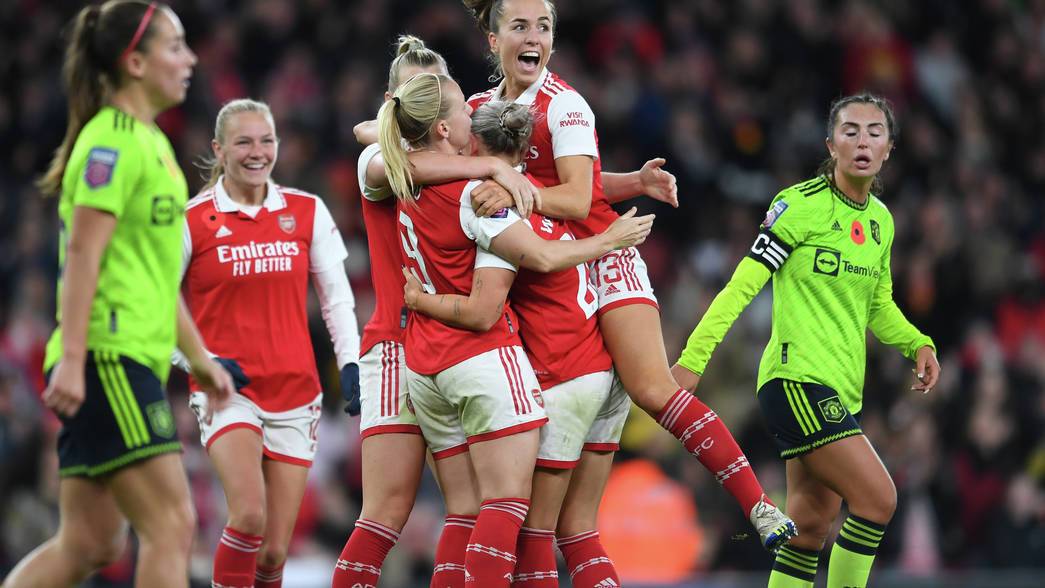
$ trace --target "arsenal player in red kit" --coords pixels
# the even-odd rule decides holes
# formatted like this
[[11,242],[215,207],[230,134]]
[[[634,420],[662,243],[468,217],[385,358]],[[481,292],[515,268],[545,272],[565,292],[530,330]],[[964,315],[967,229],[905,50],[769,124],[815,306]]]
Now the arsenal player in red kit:
[[209,187],[188,203],[184,247],[186,299],[210,352],[238,362],[250,379],[211,420],[204,420],[206,397],[194,391],[189,402],[200,417],[201,438],[221,480],[228,502],[229,519],[215,554],[213,584],[229,587],[278,587],[309,470],[316,448],[322,395],[309,334],[306,308],[308,281],[313,281],[336,352],[343,387],[358,386],[359,339],[352,294],[343,265],[347,253],[340,234],[323,201],[317,196],[275,184],[270,177],[279,149],[271,113],[264,103],[242,99],[227,103],[218,114],[213,145],[215,155]]

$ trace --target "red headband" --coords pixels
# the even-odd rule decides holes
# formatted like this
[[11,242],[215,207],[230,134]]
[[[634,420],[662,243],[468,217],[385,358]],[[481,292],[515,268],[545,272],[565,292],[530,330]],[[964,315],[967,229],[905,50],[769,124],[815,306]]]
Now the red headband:
[[150,21],[156,7],[155,3],[150,3],[145,11],[136,31],[129,44],[121,54],[118,61],[122,62],[137,46],[148,27]]

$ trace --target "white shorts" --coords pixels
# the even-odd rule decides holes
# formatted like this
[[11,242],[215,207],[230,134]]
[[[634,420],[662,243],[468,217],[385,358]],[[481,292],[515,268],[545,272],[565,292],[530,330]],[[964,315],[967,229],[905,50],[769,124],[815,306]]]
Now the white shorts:
[[431,376],[422,375],[406,369],[410,398],[417,420],[435,460],[466,452],[469,444],[503,437],[537,428],[547,422],[538,381],[523,349],[517,346],[494,349],[468,359]]
[[618,377],[614,374],[609,394],[594,421],[585,440],[583,449],[589,451],[617,451],[625,424],[633,403]]
[[375,345],[360,358],[359,365],[361,398],[360,403],[361,410],[360,430],[362,438],[383,433],[411,433],[421,435],[421,430],[415,417],[408,407],[408,397],[405,376],[405,355],[403,345],[392,341],[381,341]]
[[277,461],[310,467],[317,448],[317,430],[321,413],[321,392],[309,404],[283,412],[270,412],[263,410],[247,397],[237,393],[231,395],[225,408],[214,413],[210,424],[206,424],[203,419],[207,404],[207,396],[202,392],[192,392],[189,401],[190,408],[196,413],[201,433],[201,443],[208,449],[221,436],[234,429],[243,428],[254,430],[262,437],[264,456]]
[[658,308],[658,304],[648,277],[647,266],[636,248],[631,247],[627,249],[612,251],[593,261],[591,266],[590,279],[598,294],[599,314],[617,307],[635,304],[648,304]]
[[612,369],[580,376],[542,391],[545,408],[549,421],[540,431],[540,446],[536,464],[545,468],[566,469],[577,467],[581,453],[597,417],[609,398],[614,377]]

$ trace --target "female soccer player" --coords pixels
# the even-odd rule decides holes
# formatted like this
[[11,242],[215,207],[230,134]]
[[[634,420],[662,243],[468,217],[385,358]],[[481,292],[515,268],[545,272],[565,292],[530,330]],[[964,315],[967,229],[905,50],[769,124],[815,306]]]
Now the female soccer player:
[[65,138],[39,185],[45,194],[60,192],[61,241],[58,327],[49,341],[44,367],[51,372],[43,400],[63,420],[58,442],[60,527],[56,535],[20,562],[4,581],[5,587],[73,586],[120,556],[126,544],[128,521],[139,539],[136,586],[188,587],[188,558],[196,521],[171,413],[164,389],[176,340],[188,356],[195,379],[219,407],[233,386],[228,374],[207,356],[192,321],[179,309],[178,286],[179,249],[188,187],[168,141],[153,121],[159,113],[183,101],[196,57],[185,44],[183,27],[174,12],[163,4],[117,0],[83,8],[75,19],[62,70],[69,95],[69,120]]
[[[488,39],[492,57],[503,80],[497,87],[469,99],[473,107],[491,100],[509,100],[529,106],[540,114],[527,160],[527,170],[548,188],[541,191],[541,214],[569,220],[570,229],[580,238],[602,231],[616,216],[608,199],[637,194],[642,172],[620,175],[601,172],[594,116],[586,101],[563,80],[545,68],[553,51],[554,7],[550,0],[464,0]],[[599,294],[599,324],[618,376],[633,400],[676,437],[732,495],[757,530],[764,546],[772,551],[795,533],[794,524],[767,499],[743,452],[719,417],[696,397],[681,389],[672,377],[665,353],[657,303],[647,276],[645,265],[636,248],[610,253],[594,262],[593,280]]]
[[804,532],[778,552],[768,586],[775,588],[811,587],[824,542],[844,499],[850,509],[830,556],[828,587],[865,586],[878,544],[895,509],[896,492],[890,476],[860,428],[867,328],[882,342],[895,346],[916,363],[918,381],[913,388],[927,392],[935,385],[940,373],[933,342],[909,323],[893,301],[890,256],[894,233],[892,215],[874,193],[881,193],[877,175],[894,146],[895,124],[891,107],[878,96],[863,94],[838,99],[829,110],[826,144],[830,155],[813,179],[785,189],[774,198],[752,248],[695,329],[673,372],[685,389],[694,390],[713,351],[741,311],[773,276],[773,331],[760,364],[757,396],[781,456],[786,461],[788,512]]
[[[435,469],[450,512],[475,512],[475,487],[483,501],[466,552],[463,575],[482,586],[508,586],[515,563],[516,538],[529,506],[530,484],[539,441],[537,429],[547,420],[538,400],[539,386],[522,348],[517,330],[518,320],[502,295],[498,301],[478,307],[457,301],[451,313],[475,332],[448,326],[423,314],[411,314],[406,331],[407,378],[411,401],[435,462]],[[471,145],[470,110],[455,82],[443,75],[420,74],[403,84],[378,112],[380,142],[389,181],[399,200],[399,221],[403,259],[428,292],[477,293],[488,288],[505,293],[514,277],[515,265],[488,252],[490,240],[502,237],[539,243],[540,266],[548,270],[566,269],[618,247],[640,241],[648,232],[652,219],[623,219],[602,234],[586,240],[547,242],[535,236],[510,209],[483,220],[473,214],[469,192],[479,182],[458,181],[414,190],[404,140],[416,148],[455,153]],[[528,250],[518,245],[511,249],[515,260]]]
[[[591,523],[583,531],[594,532],[599,498],[606,481],[601,469],[590,468],[573,477],[573,472],[586,454],[588,463],[611,464],[631,402],[615,380],[595,317],[598,297],[589,282],[585,264],[550,273],[522,269],[510,289],[511,301],[519,319],[520,334],[541,386],[541,396],[549,421],[541,431],[530,509],[520,535],[514,581],[532,587],[558,587],[553,541],[562,504],[569,490],[590,500],[582,509],[591,512]],[[516,164],[521,163],[532,129],[532,113],[523,105],[500,101],[483,104],[472,116],[472,133],[476,136],[480,154],[498,154]],[[470,292],[469,296],[425,293],[419,281],[410,275],[405,295],[407,306],[450,324],[470,328],[468,309],[496,308],[508,293],[491,287]],[[521,266],[541,270],[539,240],[520,241],[510,228],[491,241],[489,250],[503,258],[518,259]],[[620,583],[610,559],[600,559],[570,569],[574,587],[605,585],[607,580]],[[548,242],[574,240],[564,222],[534,213],[528,221],[532,231]],[[571,553],[570,542],[563,549]],[[517,232],[528,233],[521,226]]]
[[214,153],[208,187],[188,203],[184,250],[186,300],[211,353],[237,361],[251,380],[233,395],[227,407],[214,412],[212,421],[203,420],[207,398],[195,392],[189,402],[200,417],[201,437],[224,488],[230,515],[214,557],[213,583],[220,586],[274,588],[282,584],[282,571],[315,450],[322,395],[308,329],[307,286],[310,278],[316,290],[341,372],[341,387],[358,386],[359,338],[352,293],[343,264],[347,254],[340,234],[323,201],[317,196],[275,184],[271,175],[278,156],[278,137],[268,105],[244,98],[227,103],[218,113],[212,145]]
[[[351,588],[356,585],[377,584],[385,557],[397,541],[413,507],[424,464],[426,447],[413,413],[407,409],[408,396],[405,384],[403,278],[398,252],[399,246],[396,204],[386,176],[375,121],[357,124],[357,137],[369,144],[360,155],[357,168],[371,261],[371,272],[377,306],[363,333],[360,366],[360,387],[356,396],[346,396],[348,413],[361,415],[363,504],[355,529],[345,545],[334,569],[333,588]],[[421,184],[488,176],[509,187],[521,206],[531,206],[537,190],[524,176],[499,159],[419,151],[410,153],[413,180]],[[404,35],[397,42],[396,57],[391,64],[385,100],[389,100],[401,83],[420,73],[448,74],[445,60],[416,37]],[[446,558],[445,553],[464,552],[475,516],[451,517],[437,549],[437,560]],[[483,188],[495,192],[501,188],[485,183]]]

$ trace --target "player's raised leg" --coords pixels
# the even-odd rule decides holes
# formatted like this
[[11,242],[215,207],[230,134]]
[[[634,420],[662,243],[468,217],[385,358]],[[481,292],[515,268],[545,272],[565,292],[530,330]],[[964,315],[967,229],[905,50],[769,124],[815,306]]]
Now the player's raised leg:
[[772,550],[795,533],[793,523],[769,502],[746,457],[725,425],[714,411],[692,394],[680,388],[671,375],[666,356],[657,308],[649,304],[630,304],[609,309],[600,316],[600,325],[607,348],[613,357],[616,371],[634,401],[680,441],[734,498],[759,532],[764,546]]

